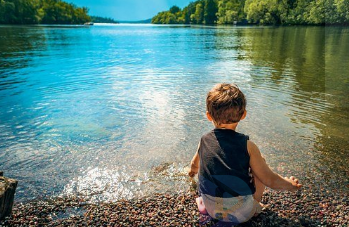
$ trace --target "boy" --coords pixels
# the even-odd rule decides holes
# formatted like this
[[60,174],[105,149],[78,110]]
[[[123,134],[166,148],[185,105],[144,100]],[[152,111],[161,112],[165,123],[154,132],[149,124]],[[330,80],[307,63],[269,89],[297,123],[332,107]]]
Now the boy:
[[257,146],[246,135],[236,132],[236,128],[240,120],[243,120],[246,116],[246,100],[244,95],[236,85],[223,83],[224,84],[217,84],[208,94],[206,99],[207,117],[209,121],[213,122],[215,129],[203,136],[199,144],[198,149],[191,162],[191,167],[188,175],[192,177],[199,172],[199,193],[202,196],[196,199],[199,211],[223,222],[242,223],[261,212],[261,200],[265,186],[278,190],[295,191],[303,186],[294,177],[284,178],[272,171],[266,163]]

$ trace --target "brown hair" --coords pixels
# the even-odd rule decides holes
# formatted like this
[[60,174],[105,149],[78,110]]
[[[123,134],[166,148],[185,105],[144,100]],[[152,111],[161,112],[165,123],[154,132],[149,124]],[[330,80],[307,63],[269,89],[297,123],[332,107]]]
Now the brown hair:
[[238,85],[232,84],[223,83],[215,85],[208,93],[206,100],[206,105],[208,113],[210,114],[216,124],[228,124],[235,123],[239,122],[243,115],[245,111],[246,107],[246,100],[244,95],[237,86]]

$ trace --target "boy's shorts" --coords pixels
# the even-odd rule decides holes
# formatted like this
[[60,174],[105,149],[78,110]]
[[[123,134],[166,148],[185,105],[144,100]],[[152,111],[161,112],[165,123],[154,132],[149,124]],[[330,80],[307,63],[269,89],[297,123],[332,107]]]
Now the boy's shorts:
[[224,198],[209,196],[211,195],[201,194],[204,204],[208,213],[211,217],[224,222],[230,222],[238,224],[239,223],[245,222],[252,218],[256,214],[260,213],[262,208],[260,204],[254,199],[253,195],[242,196],[229,198]]

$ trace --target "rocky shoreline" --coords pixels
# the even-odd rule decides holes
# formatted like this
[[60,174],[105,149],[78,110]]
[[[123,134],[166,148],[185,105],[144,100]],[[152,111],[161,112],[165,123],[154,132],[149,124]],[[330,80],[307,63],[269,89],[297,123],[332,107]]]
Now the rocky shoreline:
[[[14,206],[12,216],[0,222],[0,226],[232,226],[213,221],[207,216],[200,215],[196,208],[195,199],[198,193],[192,192],[174,194],[154,194],[150,196],[138,199],[126,200],[121,200],[113,203],[91,204],[76,198],[58,198],[42,201],[33,201],[25,203],[16,203]],[[344,227],[349,225],[349,206],[347,197],[339,196],[335,198],[328,199],[312,193],[308,193],[306,188],[298,193],[278,192],[268,189],[263,197],[263,203],[266,204],[262,212],[258,217],[253,218],[248,222],[237,226],[338,226]]]

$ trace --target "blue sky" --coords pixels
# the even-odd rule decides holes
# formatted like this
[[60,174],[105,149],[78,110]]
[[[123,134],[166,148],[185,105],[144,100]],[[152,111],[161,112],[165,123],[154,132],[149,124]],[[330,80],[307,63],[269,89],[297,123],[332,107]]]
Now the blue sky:
[[148,19],[154,16],[161,11],[168,10],[171,6],[176,5],[182,8],[186,6],[190,2],[194,0],[67,0],[65,1],[73,3],[79,6],[85,6],[90,9],[89,14],[98,16],[109,17],[113,18],[117,20],[139,20]]

